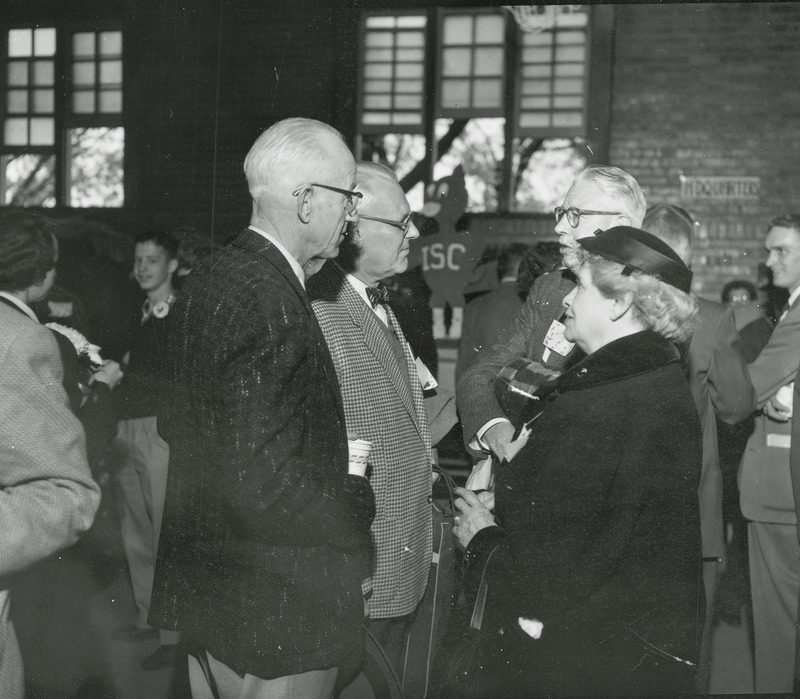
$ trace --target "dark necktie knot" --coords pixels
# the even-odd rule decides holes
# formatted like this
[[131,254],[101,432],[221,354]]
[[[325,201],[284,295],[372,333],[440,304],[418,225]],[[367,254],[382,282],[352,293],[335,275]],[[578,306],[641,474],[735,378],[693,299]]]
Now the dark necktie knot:
[[367,296],[374,310],[378,305],[388,303],[389,297],[388,289],[382,284],[378,284],[376,288],[370,287],[366,287]]

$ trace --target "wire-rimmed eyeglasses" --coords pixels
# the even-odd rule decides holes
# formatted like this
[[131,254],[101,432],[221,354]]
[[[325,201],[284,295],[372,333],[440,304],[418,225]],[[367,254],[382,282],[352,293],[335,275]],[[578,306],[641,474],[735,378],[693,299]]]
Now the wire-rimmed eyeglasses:
[[302,185],[295,190],[291,195],[297,197],[303,190],[313,187],[319,187],[341,194],[346,197],[347,208],[351,214],[355,211],[357,200],[362,198],[363,194],[360,192],[349,190],[318,183],[310,183],[308,184]]
[[558,224],[566,214],[569,225],[575,228],[578,226],[582,216],[606,215],[620,215],[622,212],[618,212],[591,210],[583,210],[573,207],[566,209],[557,206],[554,210],[555,219]]
[[412,223],[414,212],[411,212],[406,215],[402,221],[396,221],[367,215],[363,214],[359,214],[359,218],[362,219],[370,220],[386,224],[397,228],[403,231],[403,235],[406,236]]

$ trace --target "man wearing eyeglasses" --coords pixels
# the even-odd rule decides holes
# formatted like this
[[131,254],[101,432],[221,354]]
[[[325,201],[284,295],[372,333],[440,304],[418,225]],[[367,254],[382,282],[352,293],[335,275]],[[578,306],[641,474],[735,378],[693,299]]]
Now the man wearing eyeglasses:
[[595,235],[595,231],[621,225],[641,227],[646,210],[645,198],[640,186],[632,176],[617,167],[593,165],[580,171],[566,195],[563,204],[554,211],[564,270],[539,277],[534,283],[523,307],[513,322],[497,339],[496,343],[480,352],[475,362],[459,381],[457,388],[457,399],[465,440],[472,450],[485,455],[491,452],[501,461],[513,455],[509,449],[514,431],[495,395],[494,380],[502,368],[514,360],[524,358],[537,362],[550,369],[560,369],[580,351],[565,340],[559,319],[563,312],[562,299],[575,287],[569,268],[577,264],[577,240]]
[[155,627],[181,630],[190,644],[189,671],[193,696],[305,698],[331,698],[339,667],[351,664],[362,652],[364,607],[361,584],[370,572],[370,527],[374,514],[374,495],[365,477],[349,474],[346,421],[336,374],[323,336],[306,295],[304,267],[314,259],[335,258],[347,224],[356,222],[355,163],[340,134],[325,124],[309,119],[288,119],[274,124],[256,140],[243,164],[253,202],[251,224],[231,244],[196,265],[170,315],[170,341],[158,417],[159,429],[170,448],[170,464],[150,619]]
[[[376,497],[376,517],[371,529],[375,558],[369,581],[365,581],[365,592],[368,596],[369,628],[383,647],[398,676],[402,677],[406,638],[413,615],[425,593],[431,563],[432,541],[431,504],[431,433],[423,395],[423,377],[391,307],[382,280],[407,270],[410,241],[419,236],[408,203],[394,171],[380,164],[358,162],[356,188],[364,195],[358,205],[358,222],[352,226],[337,259],[329,261],[310,281],[309,294],[332,355],[342,390],[348,429],[351,435],[372,443],[370,480]],[[455,407],[451,400],[449,429],[455,422]]]

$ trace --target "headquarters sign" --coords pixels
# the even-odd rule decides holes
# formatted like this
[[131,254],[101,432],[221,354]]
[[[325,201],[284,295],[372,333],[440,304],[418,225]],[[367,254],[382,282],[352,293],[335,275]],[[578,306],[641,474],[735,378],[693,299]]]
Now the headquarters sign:
[[747,199],[758,199],[760,195],[760,177],[738,177],[706,176],[686,177],[682,176],[680,180],[681,184],[681,199],[690,199],[734,200]]

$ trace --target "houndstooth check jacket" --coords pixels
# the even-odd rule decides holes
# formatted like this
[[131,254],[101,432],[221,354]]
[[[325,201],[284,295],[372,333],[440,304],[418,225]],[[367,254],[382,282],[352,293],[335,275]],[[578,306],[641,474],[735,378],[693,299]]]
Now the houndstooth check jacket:
[[375,560],[369,609],[371,619],[404,616],[413,611],[424,595],[431,562],[432,549],[430,431],[413,357],[395,316],[387,306],[389,321],[404,349],[410,383],[405,378],[387,338],[381,321],[347,280],[344,272],[330,260],[308,283],[309,296],[332,355],[341,388],[348,433],[373,442],[370,460],[372,471],[370,479],[376,497],[376,515],[371,530]]

